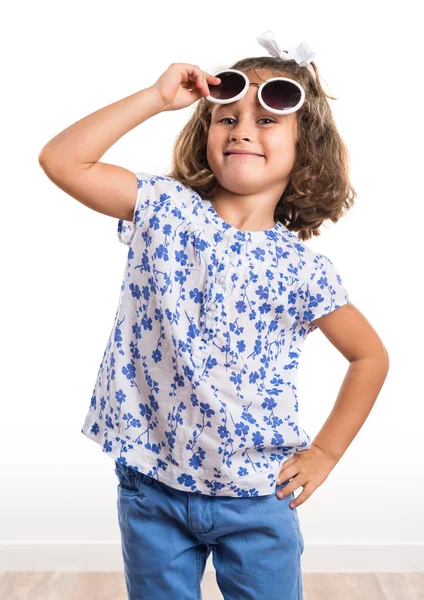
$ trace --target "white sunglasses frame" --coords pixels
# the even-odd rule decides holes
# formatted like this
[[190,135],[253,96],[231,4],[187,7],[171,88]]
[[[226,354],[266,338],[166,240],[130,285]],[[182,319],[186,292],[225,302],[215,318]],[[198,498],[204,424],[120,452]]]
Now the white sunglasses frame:
[[[250,85],[258,86],[258,98],[263,108],[272,113],[277,114],[290,114],[295,112],[300,109],[305,101],[305,92],[303,87],[296,81],[290,78],[282,77],[276,77],[268,79],[261,84],[253,83],[250,82],[246,74],[241,71],[234,69],[221,69],[213,74],[216,77],[225,72],[233,72],[242,75],[245,81],[245,86],[239,94],[229,99],[216,99],[209,95],[205,98],[213,103],[222,104],[226,104],[235,102],[243,98],[246,94]],[[265,85],[269,82],[279,80],[289,81],[299,88],[301,94],[301,98],[296,106],[283,110],[274,109],[265,103],[262,97],[262,91]]]

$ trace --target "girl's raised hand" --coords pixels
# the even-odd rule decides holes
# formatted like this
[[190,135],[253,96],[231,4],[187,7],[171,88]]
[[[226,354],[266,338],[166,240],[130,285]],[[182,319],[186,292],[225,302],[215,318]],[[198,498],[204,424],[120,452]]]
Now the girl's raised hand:
[[201,98],[210,94],[208,84],[217,85],[220,83],[220,79],[203,71],[196,65],[185,63],[172,63],[168,68],[151,87],[156,90],[163,102],[163,111],[178,110],[187,107]]

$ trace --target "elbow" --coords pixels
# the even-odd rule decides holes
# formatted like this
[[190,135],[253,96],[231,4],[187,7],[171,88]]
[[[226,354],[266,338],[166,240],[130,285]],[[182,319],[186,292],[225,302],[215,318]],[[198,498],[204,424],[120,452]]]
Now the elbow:
[[389,371],[390,365],[390,361],[388,352],[386,347],[384,346],[383,345],[384,356],[385,358],[387,371]]
[[40,166],[43,166],[43,164],[45,160],[44,147],[40,152],[38,156],[38,162]]
[[385,346],[383,344],[382,350],[375,354],[373,358],[375,371],[376,372],[378,371],[384,379],[387,377],[389,371],[390,365],[390,361],[388,352]]
[[42,169],[47,172],[53,170],[53,167],[56,171],[58,167],[63,165],[64,161],[63,153],[60,152],[57,147],[52,146],[51,140],[42,147],[38,155],[38,162]]
[[57,155],[47,150],[43,147],[38,156],[38,162],[40,166],[46,175],[55,183],[68,170],[65,166],[63,161],[59,160]]
[[47,150],[46,152],[46,147],[44,146],[39,153],[38,158],[38,162],[42,169],[45,171],[47,170],[49,164],[51,164],[51,156],[49,159],[48,154]]
[[48,149],[49,142],[47,142],[41,149],[38,156],[38,161],[41,166],[47,160],[47,156],[49,152]]

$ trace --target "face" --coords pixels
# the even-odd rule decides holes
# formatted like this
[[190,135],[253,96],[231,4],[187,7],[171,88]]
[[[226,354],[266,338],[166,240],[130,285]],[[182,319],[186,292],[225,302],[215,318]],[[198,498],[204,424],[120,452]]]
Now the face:
[[[207,161],[218,182],[217,190],[218,194],[226,190],[232,194],[249,195],[264,194],[268,197],[275,194],[275,203],[277,203],[288,183],[295,158],[295,151],[297,136],[297,114],[278,115],[264,109],[258,100],[258,86],[249,86],[249,90],[243,98],[235,102],[223,105],[213,104],[207,143]],[[260,71],[259,76],[247,74],[250,82],[261,84],[264,80],[279,75]],[[257,156],[224,155],[227,150],[242,149],[261,155]]]

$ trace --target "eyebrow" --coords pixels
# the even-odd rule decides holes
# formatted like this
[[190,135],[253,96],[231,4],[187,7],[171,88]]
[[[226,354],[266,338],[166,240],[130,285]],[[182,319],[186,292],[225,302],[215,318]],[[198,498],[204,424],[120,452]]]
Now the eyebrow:
[[[218,107],[214,109],[212,113],[211,113],[214,118],[223,112],[227,111],[234,112],[236,109],[235,103],[229,103],[225,104],[217,105]],[[283,115],[268,112],[261,104],[260,106],[256,106],[254,110],[257,112],[261,112],[263,111],[271,116],[279,120]]]
[[230,108],[229,104],[220,104],[222,105],[217,105],[217,109],[216,107],[214,111],[213,110],[214,114],[215,114],[224,110],[228,110],[226,109]]
[[[224,104],[218,105],[218,107],[213,111],[215,115],[216,113],[228,110],[234,110],[236,107],[236,102],[233,103]],[[255,110],[259,111],[266,110],[262,105],[256,106],[255,104]]]

